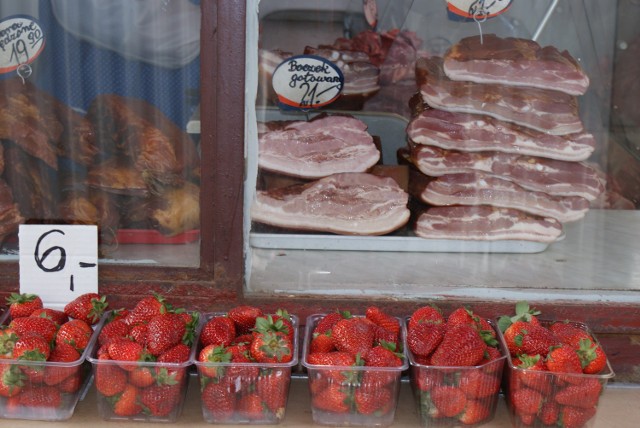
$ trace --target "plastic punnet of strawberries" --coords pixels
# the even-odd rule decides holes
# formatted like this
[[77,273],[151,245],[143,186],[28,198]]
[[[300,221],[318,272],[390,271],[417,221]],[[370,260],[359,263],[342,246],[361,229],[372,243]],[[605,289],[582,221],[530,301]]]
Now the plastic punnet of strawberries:
[[587,326],[578,322],[540,320],[540,311],[530,307],[527,302],[521,301],[516,304],[514,315],[504,315],[498,319],[501,336],[510,354],[507,381],[507,401],[514,426],[523,427],[540,427],[554,425],[570,428],[586,427],[592,425],[600,397],[604,390],[608,379],[614,376],[603,349]]
[[367,308],[364,316],[354,316],[345,311],[337,311],[324,315],[312,315],[307,320],[303,363],[308,373],[313,418],[316,423],[338,425],[384,426],[393,423],[398,396],[401,374],[408,366],[404,348],[404,329],[400,320],[388,314],[376,306],[371,306]]
[[207,314],[198,339],[198,347],[196,364],[200,380],[203,418],[210,423],[251,423],[272,424],[277,423],[285,417],[292,367],[298,363],[297,317],[280,308],[274,313],[266,313],[260,308],[249,305],[239,305],[224,313]]
[[131,310],[124,309],[110,312],[106,314],[99,329],[95,350],[88,358],[93,365],[99,412],[104,419],[114,419],[152,421],[175,421],[180,414],[186,390],[193,343],[199,321],[199,313],[174,307],[161,295],[155,294],[140,299]]
[[440,309],[434,305],[427,305],[417,308],[406,321],[407,327],[407,347],[409,351],[411,366],[410,376],[419,415],[423,424],[430,426],[472,425],[486,422],[493,418],[498,399],[502,372],[506,355],[497,338],[497,333],[490,321],[477,315],[470,309],[463,307],[457,308],[446,319]]
[[27,293],[13,293],[7,298],[8,310],[0,330],[0,417],[20,419],[53,420],[65,420],[72,416],[81,391],[89,379],[90,367],[83,362],[94,337],[93,325],[97,323],[108,305],[106,298],[95,293],[84,294],[67,304],[63,310],[46,307],[39,295]]

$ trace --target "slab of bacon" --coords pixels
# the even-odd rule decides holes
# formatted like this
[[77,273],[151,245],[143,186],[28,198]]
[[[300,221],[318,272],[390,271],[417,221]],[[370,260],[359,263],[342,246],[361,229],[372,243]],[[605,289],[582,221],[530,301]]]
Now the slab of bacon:
[[420,195],[421,199],[429,204],[438,206],[461,205],[487,205],[504,208],[514,208],[535,215],[554,218],[563,223],[581,219],[589,209],[589,202],[585,199],[577,196],[561,197],[552,196],[542,192],[529,191],[512,182],[482,173],[462,173],[460,174],[447,174],[429,182]]
[[555,160],[530,156],[496,152],[466,152],[442,149],[437,147],[422,145],[413,145],[411,152],[412,161],[421,172],[430,176],[441,176],[447,174],[475,172],[485,172],[513,182],[529,190],[543,192],[557,196],[579,196],[590,201],[595,200],[604,190],[604,185],[595,169],[581,162],[571,162]]
[[419,58],[416,64],[416,78],[423,101],[433,108],[455,112],[483,114],[502,120],[554,135],[562,135],[583,132],[583,125],[578,113],[577,97],[557,91],[534,88],[515,87],[496,84],[482,84],[465,81],[453,81],[446,76],[443,70],[443,61],[441,57]]
[[489,116],[464,113],[459,113],[427,108],[413,118],[407,128],[408,138],[415,143],[436,146],[445,149],[451,149],[465,151],[496,151],[536,156],[567,161],[579,161],[586,160],[593,152],[595,148],[595,139],[592,134],[584,132],[565,135],[561,136],[553,135],[510,123],[497,120]]
[[561,52],[554,46],[541,47],[538,43],[532,40],[519,38],[501,38],[492,33],[464,38],[450,48],[444,56],[444,71],[450,79],[456,80],[515,86],[534,87],[559,91],[572,95],[583,95],[589,86],[589,79],[578,62],[565,50]]
[[333,115],[321,114],[308,121],[277,121],[261,123],[259,127],[259,149],[258,164],[260,168],[291,176],[306,178],[319,178],[342,172],[364,172],[377,163],[380,158],[380,153],[367,129],[367,124],[349,115]]
[[486,206],[453,206],[449,207],[434,207],[430,208],[420,215],[416,222],[414,231],[417,236],[430,239],[479,240],[485,241],[508,240],[520,240],[542,242],[552,242],[558,239],[562,232],[562,226],[557,220],[553,218],[530,215],[519,210]]
[[333,175],[310,183],[265,191],[258,191],[251,208],[251,217],[253,221],[283,228],[351,235],[380,235],[389,233],[401,227],[408,221],[410,213],[407,207],[408,194],[400,188],[394,179],[381,177],[366,173],[344,173]]

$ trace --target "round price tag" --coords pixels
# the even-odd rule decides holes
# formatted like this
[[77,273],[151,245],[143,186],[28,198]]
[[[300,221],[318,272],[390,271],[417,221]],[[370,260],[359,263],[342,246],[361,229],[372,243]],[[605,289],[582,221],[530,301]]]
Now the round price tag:
[[513,0],[447,0],[447,7],[450,18],[454,19],[465,20],[482,21],[499,15],[507,11]]
[[344,77],[341,71],[334,63],[321,57],[313,55],[299,55],[287,59],[277,66],[272,77],[272,85],[281,105],[285,108],[310,109],[323,107],[333,102],[339,97],[344,86]]
[[43,51],[45,44],[44,32],[39,24],[34,18],[24,15],[16,15],[3,19],[0,23],[0,74],[8,73],[13,71],[26,64],[32,63]]

